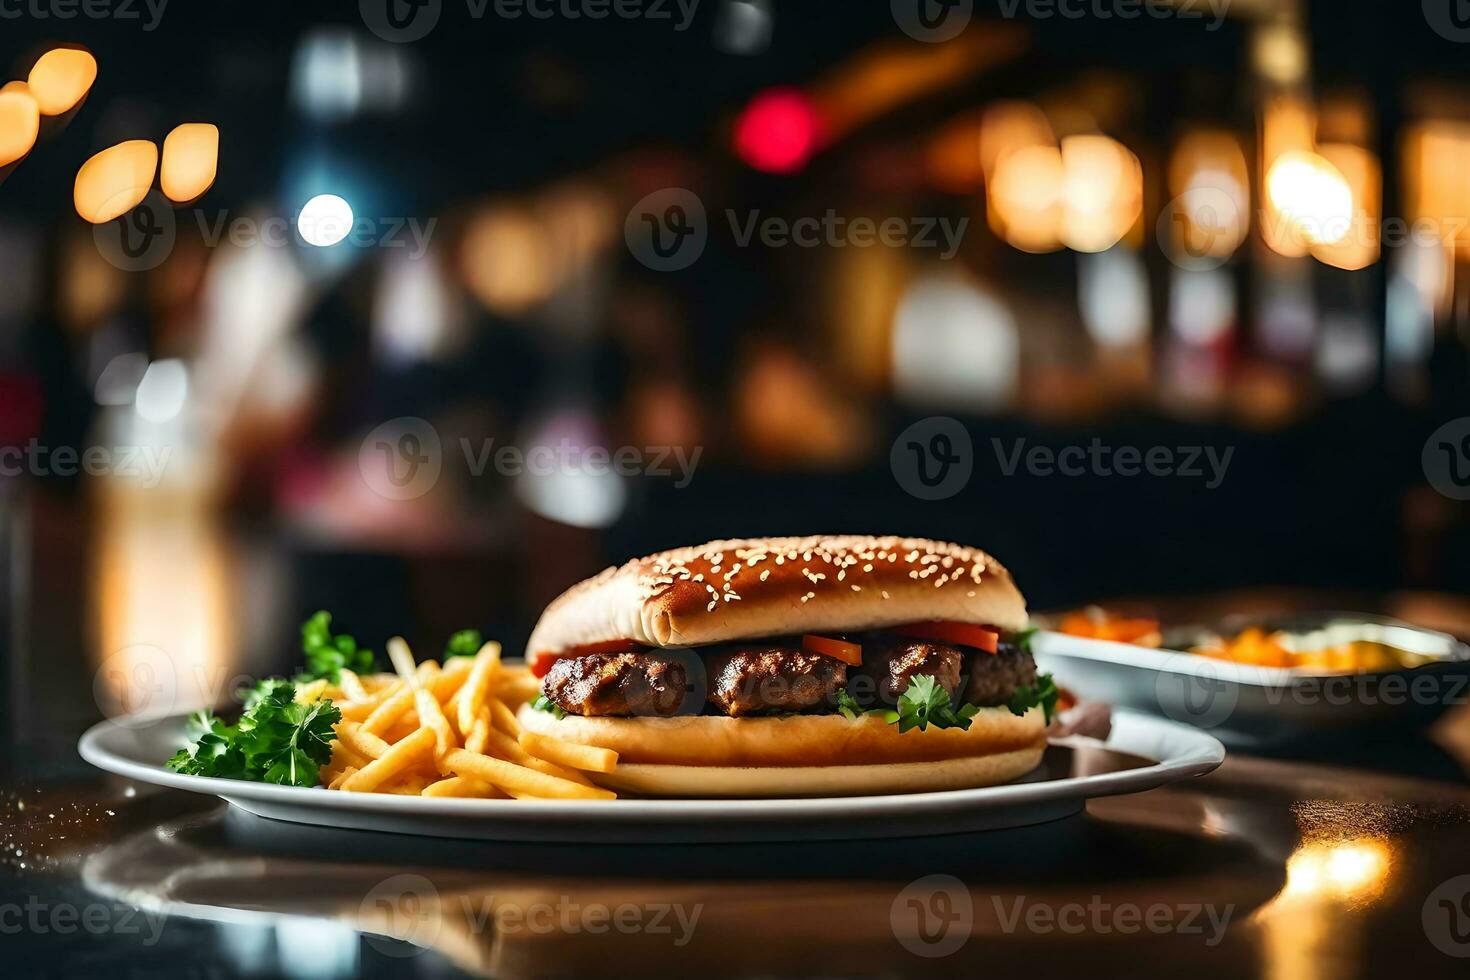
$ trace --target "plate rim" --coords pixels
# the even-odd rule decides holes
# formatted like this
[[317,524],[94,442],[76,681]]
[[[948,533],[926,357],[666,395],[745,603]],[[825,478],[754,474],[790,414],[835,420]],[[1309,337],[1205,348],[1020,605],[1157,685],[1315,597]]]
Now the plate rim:
[[[317,787],[295,787],[172,773],[159,764],[140,763],[103,744],[113,732],[184,722],[185,713],[151,719],[146,727],[107,719],[88,728],[76,746],[82,759],[98,769],[151,785],[215,796],[232,803],[235,798],[326,810],[373,812],[403,817],[512,819],[587,818],[621,822],[690,818],[715,822],[731,820],[793,820],[825,817],[840,811],[844,817],[884,817],[913,811],[942,812],[1001,808],[1077,797],[1092,798],[1142,790],[1214,771],[1227,757],[1223,744],[1209,732],[1126,709],[1113,709],[1113,733],[1100,746],[1148,759],[1151,765],[1125,770],[1035,782],[920,793],[843,797],[741,799],[504,800],[428,798],[380,794],[328,793]],[[1164,738],[1175,739],[1179,750],[1161,759],[1143,747]],[[1060,738],[1056,744],[1076,744]]]

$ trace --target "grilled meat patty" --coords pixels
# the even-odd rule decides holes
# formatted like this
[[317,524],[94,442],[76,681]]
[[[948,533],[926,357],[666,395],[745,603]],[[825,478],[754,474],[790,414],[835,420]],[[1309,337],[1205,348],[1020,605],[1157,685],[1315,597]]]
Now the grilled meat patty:
[[[713,648],[705,653],[709,708],[732,717],[789,712],[833,711],[837,692],[845,688],[864,708],[880,702],[892,706],[916,676],[929,675],[957,702],[986,707],[1006,704],[1019,686],[1035,684],[1037,672],[1031,654],[1012,644],[1001,641],[996,654],[876,632],[863,637],[864,665],[849,681],[847,666],[842,661],[795,647],[764,644]],[[690,666],[682,658],[647,651],[562,658],[553,663],[543,682],[543,694],[565,712],[586,716],[666,716],[678,713],[690,693]]]
[[864,638],[862,672],[848,689],[856,701],[866,707],[875,700],[890,706],[894,705],[915,676],[930,675],[952,698],[960,684],[964,653],[957,647],[898,636],[894,634],[873,634]]
[[773,646],[747,646],[722,649],[708,658],[709,702],[720,711],[732,717],[771,712],[799,712],[831,710],[836,694],[847,682],[846,665],[837,659],[796,648]]
[[977,651],[969,656],[969,674],[962,701],[983,707],[1006,704],[1019,686],[1035,684],[1037,675],[1036,665],[1030,653],[1010,643],[1001,642],[995,655]]
[[586,716],[621,716],[672,715],[679,710],[688,689],[686,665],[680,660],[651,653],[617,653],[562,658],[553,663],[543,682],[543,694],[565,712]]

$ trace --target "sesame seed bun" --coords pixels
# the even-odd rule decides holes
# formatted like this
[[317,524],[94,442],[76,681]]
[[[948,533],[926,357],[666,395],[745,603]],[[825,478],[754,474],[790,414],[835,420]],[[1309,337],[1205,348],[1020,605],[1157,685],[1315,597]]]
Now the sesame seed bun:
[[925,620],[952,620],[1018,631],[1027,625],[1025,602],[1007,570],[986,552],[954,544],[915,538],[858,536],[810,536],[715,541],[701,546],[661,552],[607,570],[570,588],[546,607],[526,647],[528,662],[586,645],[625,640],[656,648],[679,648],[786,634],[874,629]]
[[849,719],[839,714],[734,719],[720,716],[611,718],[568,715],[559,720],[551,713],[523,706],[518,717],[524,729],[577,743],[613,749],[620,757],[613,773],[587,773],[594,780],[616,790],[655,796],[690,797],[766,797],[854,795],[921,792],[994,785],[1023,776],[1039,764],[1046,745],[1046,724],[1040,707],[1018,717],[1005,708],[984,708],[975,715],[968,730],[952,729],[899,732],[896,726],[870,716]]

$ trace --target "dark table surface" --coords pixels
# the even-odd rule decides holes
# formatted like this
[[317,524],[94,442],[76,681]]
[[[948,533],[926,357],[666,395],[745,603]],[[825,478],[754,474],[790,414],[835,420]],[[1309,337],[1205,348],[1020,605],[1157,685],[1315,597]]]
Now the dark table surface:
[[[1364,733],[1325,744],[1281,746],[1267,756],[1235,752],[1210,776],[1141,794],[1091,801],[1085,815],[1018,830],[897,840],[794,844],[590,846],[451,841],[291,825],[249,816],[210,798],[162,791],[98,776],[14,780],[0,793],[0,957],[14,976],[560,976],[592,973],[761,976],[850,975],[1171,975],[1327,978],[1380,976],[1411,968],[1417,976],[1466,976],[1470,966],[1470,709],[1447,714],[1429,733]],[[1355,605],[1454,628],[1459,605],[1402,595]],[[1216,599],[1237,610],[1261,599],[1237,595]]]

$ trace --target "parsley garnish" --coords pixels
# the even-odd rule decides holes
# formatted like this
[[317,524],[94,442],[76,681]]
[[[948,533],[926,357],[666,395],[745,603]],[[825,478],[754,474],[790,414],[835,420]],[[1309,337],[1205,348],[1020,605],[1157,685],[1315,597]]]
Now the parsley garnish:
[[187,726],[194,743],[177,752],[167,763],[167,767],[182,774],[237,779],[305,787],[317,786],[320,767],[330,759],[335,734],[334,726],[340,719],[340,711],[325,699],[303,704],[295,701],[295,685],[284,679],[264,680],[246,695],[246,710],[235,725],[228,725],[207,711],[192,715]]
[[1032,640],[1038,631],[1038,627],[1030,627],[1016,632],[1006,638],[1007,642],[1017,647],[1024,652],[1030,653]]
[[552,701],[543,693],[537,696],[531,703],[531,707],[536,710],[548,712],[552,714],[559,720],[565,717],[567,713],[559,706]]
[[966,705],[957,711],[952,705],[949,693],[937,683],[932,675],[915,675],[898,699],[897,722],[901,733],[916,728],[923,732],[930,726],[941,729],[956,727],[967,731],[971,718],[978,709],[972,705]]
[[334,636],[330,631],[331,614],[325,611],[318,611],[302,624],[301,630],[302,644],[306,667],[296,678],[299,683],[324,678],[335,684],[340,680],[340,670],[345,668],[360,674],[373,672],[375,663],[373,651],[359,648],[354,636],[343,634]]
[[444,653],[444,660],[458,656],[475,656],[483,645],[483,637],[480,631],[476,629],[465,629],[453,633],[448,640]]
[[1044,711],[1045,720],[1049,725],[1052,720],[1059,694],[1051,674],[1042,674],[1037,677],[1036,685],[1024,685],[1017,688],[1007,706],[1014,715],[1024,715],[1030,708],[1040,705]]

